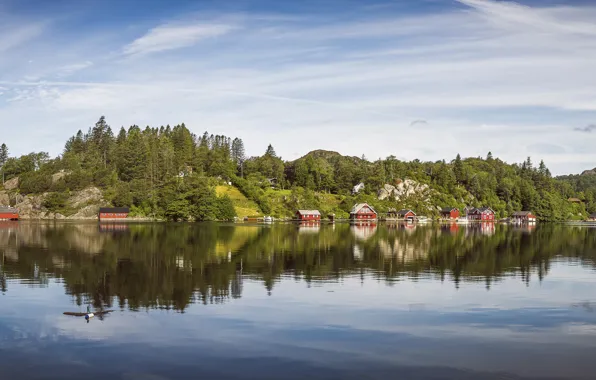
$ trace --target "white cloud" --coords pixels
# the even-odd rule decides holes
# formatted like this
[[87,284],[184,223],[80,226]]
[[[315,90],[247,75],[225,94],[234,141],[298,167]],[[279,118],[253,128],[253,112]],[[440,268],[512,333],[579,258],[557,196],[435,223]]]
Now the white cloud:
[[198,24],[180,25],[161,25],[148,31],[145,35],[137,39],[128,45],[124,47],[124,53],[128,55],[135,55],[153,53],[176,49],[191,46],[202,40],[224,35],[234,29],[234,26],[223,24],[206,24],[196,23]]
[[[284,158],[290,159],[316,148],[334,149],[346,154],[376,158],[391,154],[408,159],[448,159],[459,153],[465,156],[484,156],[488,151],[509,161],[522,161],[527,155],[541,154],[554,173],[583,170],[587,156],[572,152],[589,152],[596,134],[573,133],[573,127],[591,125],[596,121],[596,78],[593,74],[596,52],[595,6],[531,7],[497,1],[461,0],[462,6],[435,14],[369,13],[354,21],[331,22],[318,17],[284,19],[284,15],[229,17],[222,15],[202,23],[166,24],[155,27],[140,38],[110,41],[113,55],[93,51],[94,45],[47,46],[62,58],[43,70],[0,76],[4,94],[0,102],[0,119],[16,128],[1,135],[17,153],[39,148],[59,153],[67,136],[92,124],[103,113],[114,126],[175,124],[183,121],[197,134],[206,130],[243,138],[249,154],[260,154],[270,142]],[[52,130],[45,140],[22,142],[15,131],[33,130]],[[411,128],[412,120],[431,120],[428,125]],[[130,56],[145,55],[143,60],[121,60],[122,53]],[[218,36],[217,43],[200,43]],[[97,46],[108,46],[106,40],[98,40]],[[558,150],[547,150],[555,140]],[[24,81],[25,75],[40,78]],[[192,46],[182,52],[172,50]],[[239,28],[243,33],[230,33]]]

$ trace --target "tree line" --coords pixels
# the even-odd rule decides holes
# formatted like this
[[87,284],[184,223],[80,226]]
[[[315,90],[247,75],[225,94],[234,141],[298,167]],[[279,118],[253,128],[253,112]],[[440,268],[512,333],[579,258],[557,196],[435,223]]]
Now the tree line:
[[[450,161],[423,162],[419,160],[402,161],[393,156],[373,161],[360,157],[347,157],[334,152],[316,150],[295,161],[284,161],[270,144],[262,156],[246,157],[243,139],[211,134],[195,135],[184,125],[139,128],[134,125],[115,134],[103,116],[86,133],[79,131],[66,142],[63,153],[54,159],[44,152],[32,153],[19,157],[10,157],[7,146],[2,144],[0,150],[0,170],[4,181],[19,176],[19,193],[24,194],[48,193],[44,206],[56,212],[64,210],[68,193],[93,185],[102,189],[105,197],[113,206],[130,206],[134,214],[176,220],[228,220],[235,216],[233,202],[226,196],[218,196],[214,187],[219,184],[231,183],[256,204],[262,213],[288,217],[298,208],[320,208],[329,213],[347,214],[353,203],[363,201],[371,203],[381,212],[394,208],[411,208],[434,217],[441,207],[489,206],[502,218],[520,210],[534,211],[541,220],[583,219],[587,212],[596,212],[596,181],[573,177],[554,178],[542,160],[535,166],[530,157],[522,163],[509,164],[488,153],[485,158],[462,158],[458,155]],[[416,194],[398,199],[377,200],[377,191],[386,184],[397,186],[407,179],[430,185],[432,191],[423,197]],[[366,187],[357,194],[352,194],[353,187],[361,181]],[[581,198],[583,205],[567,202],[572,197]]]

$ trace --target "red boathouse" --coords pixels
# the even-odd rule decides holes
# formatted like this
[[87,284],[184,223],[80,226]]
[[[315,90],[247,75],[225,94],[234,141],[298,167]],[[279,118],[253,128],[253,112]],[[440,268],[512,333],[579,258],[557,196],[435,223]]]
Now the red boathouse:
[[321,219],[321,215],[319,211],[317,210],[298,210],[296,213],[296,219],[300,220],[301,221],[320,221]]
[[448,207],[441,209],[441,215],[443,219],[458,219],[460,215],[460,212],[458,208]]
[[19,213],[17,209],[9,207],[0,207],[0,220],[10,220],[14,221],[19,220]]
[[377,213],[371,206],[366,203],[362,203],[355,205],[352,209],[350,213],[350,220],[357,221],[369,221],[377,219]]
[[408,221],[412,221],[412,222],[416,219],[416,215],[412,210],[408,209],[403,209],[397,212],[398,219],[402,219]]
[[468,212],[468,218],[469,220],[478,221],[494,221],[495,219],[495,213],[491,208],[487,207],[483,207],[481,208],[475,208]]
[[524,223],[532,223],[536,222],[536,217],[532,212],[528,211],[517,211],[519,212],[514,212],[512,215],[513,220],[517,222]]
[[99,221],[122,221],[128,217],[129,213],[129,208],[122,207],[110,208],[105,207],[99,209],[99,213],[98,215]]

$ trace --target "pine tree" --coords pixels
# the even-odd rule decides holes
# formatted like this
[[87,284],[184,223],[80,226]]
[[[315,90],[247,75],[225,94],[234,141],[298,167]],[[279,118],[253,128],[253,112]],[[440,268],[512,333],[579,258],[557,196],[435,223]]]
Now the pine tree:
[[4,166],[6,163],[8,159],[8,150],[7,145],[3,143],[0,147],[0,171],[2,171],[2,183],[4,183]]
[[4,165],[8,159],[8,154],[9,154],[7,146],[3,143],[0,147],[0,168],[4,166]]
[[464,174],[465,176],[463,165],[460,154],[457,154],[456,158],[454,162],[454,171],[455,177],[457,182],[462,183],[464,179]]
[[546,177],[547,170],[546,166],[543,160],[541,160],[539,164],[538,172],[542,175],[545,175]]
[[272,145],[270,144],[269,143],[267,150],[265,154],[265,156],[272,157],[277,157],[276,153]]

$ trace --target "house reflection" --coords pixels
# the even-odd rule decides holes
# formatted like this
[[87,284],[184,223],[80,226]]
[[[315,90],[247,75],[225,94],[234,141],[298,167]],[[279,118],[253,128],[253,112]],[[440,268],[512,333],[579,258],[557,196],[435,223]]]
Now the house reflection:
[[373,237],[377,229],[377,224],[353,224],[349,227],[352,233],[356,239],[361,241],[365,241]]
[[298,230],[300,234],[306,233],[307,234],[312,233],[317,234],[315,233],[319,233],[321,226],[320,222],[316,222],[312,221],[314,222],[300,222],[298,226]]

